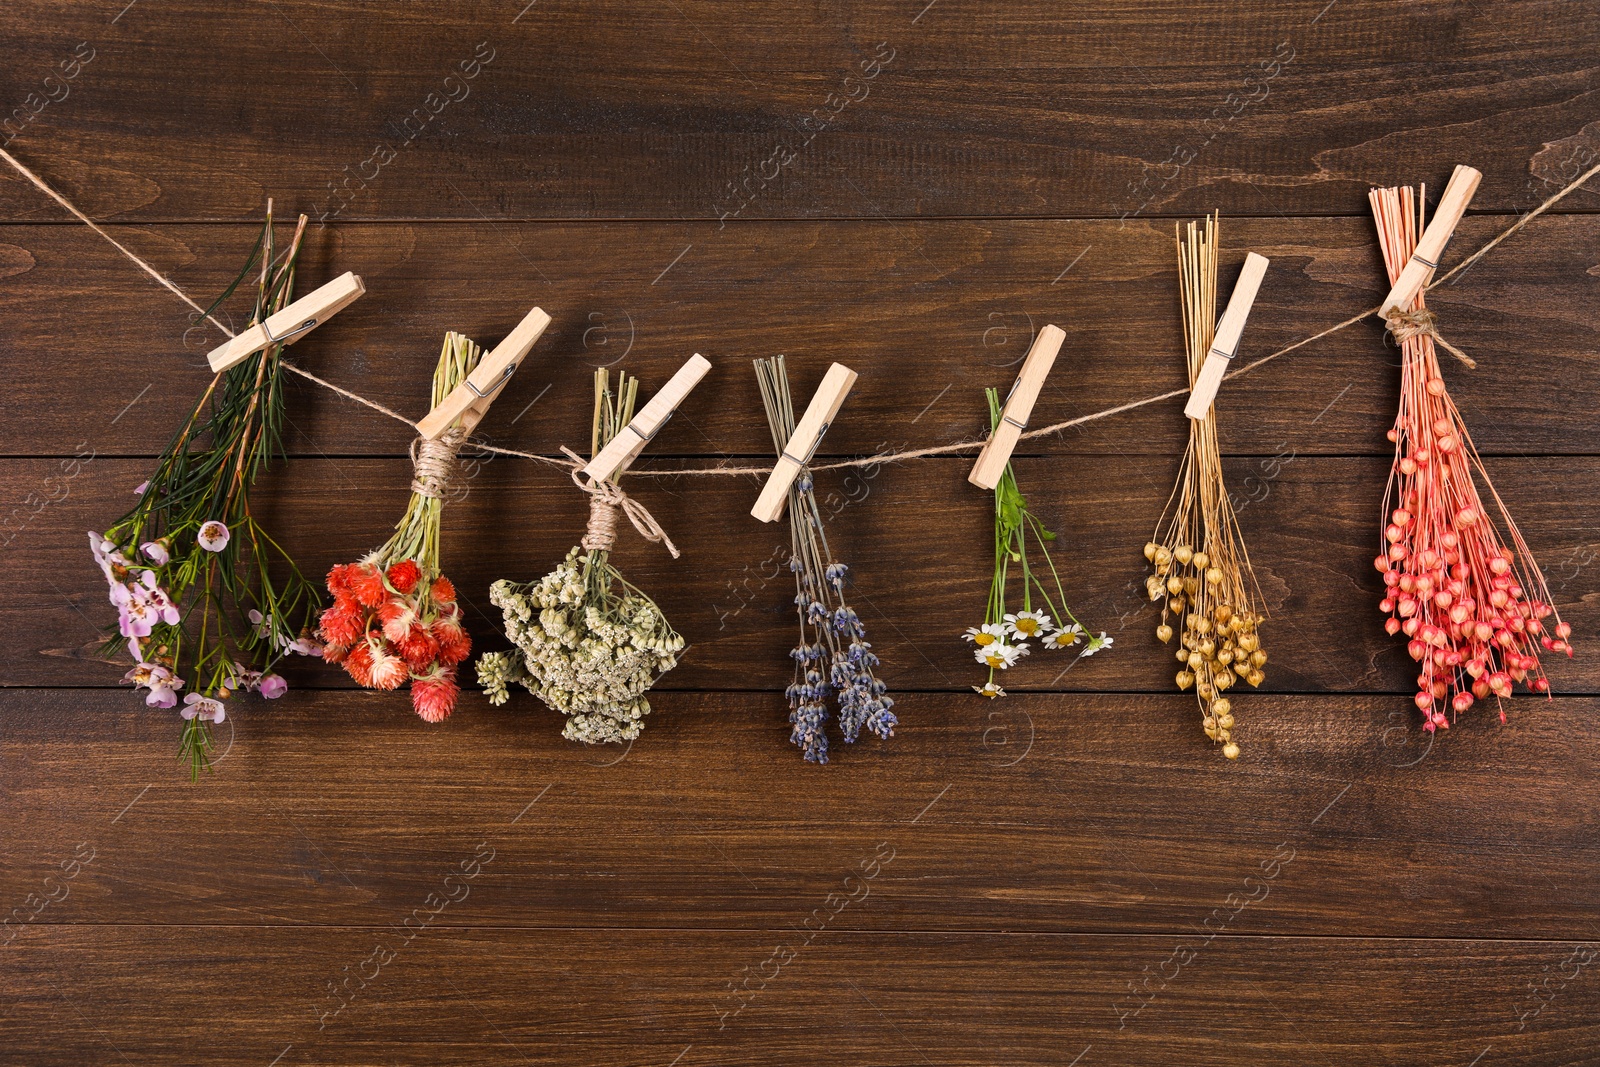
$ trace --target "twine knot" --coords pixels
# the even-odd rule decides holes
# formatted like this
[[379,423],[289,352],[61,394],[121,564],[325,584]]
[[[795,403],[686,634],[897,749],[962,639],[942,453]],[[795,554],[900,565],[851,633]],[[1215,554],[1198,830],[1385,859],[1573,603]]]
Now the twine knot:
[[463,428],[458,425],[447,430],[436,439],[416,438],[412,443],[410,451],[414,469],[414,476],[411,488],[417,494],[435,499],[443,500],[458,464],[458,453],[467,436]]
[[1430,338],[1461,361],[1469,368],[1476,368],[1476,362],[1463,351],[1446,340],[1438,331],[1436,314],[1426,308],[1420,308],[1410,311],[1402,311],[1398,306],[1389,308],[1384,317],[1389,331],[1400,343],[1425,337]]
[[609,551],[615,541],[618,510],[625,515],[641,537],[650,542],[662,544],[675,559],[681,555],[666,533],[646,507],[626,494],[619,485],[608,480],[586,481],[582,475],[583,461],[567,447],[561,449],[571,462],[571,476],[574,484],[590,496],[590,513],[585,533],[580,543],[586,551]]

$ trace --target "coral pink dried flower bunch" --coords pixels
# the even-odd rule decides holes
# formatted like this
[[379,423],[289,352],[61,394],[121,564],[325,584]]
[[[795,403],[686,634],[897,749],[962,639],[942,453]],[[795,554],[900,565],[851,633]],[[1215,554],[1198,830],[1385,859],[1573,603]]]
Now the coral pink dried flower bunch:
[[[453,584],[441,573],[439,544],[443,501],[454,455],[466,433],[459,420],[435,443],[422,444],[410,503],[392,538],[382,547],[355,563],[334,566],[326,582],[335,602],[321,617],[320,633],[325,644],[324,659],[341,664],[355,681],[366,687],[392,691],[409,681],[414,711],[427,722],[438,723],[452,714],[459,692],[455,669],[470,654],[471,642],[462,625]],[[433,380],[432,403],[436,408],[477,366],[482,350],[469,339],[451,332],[446,338]]]
[[[1419,665],[1415,701],[1429,731],[1446,726],[1480,699],[1510,697],[1516,682],[1545,694],[1550,686],[1539,659],[1540,650],[1570,653],[1571,627],[1556,616],[1544,578],[1504,504],[1490,482],[1460,414],[1443,381],[1431,327],[1401,329],[1402,375],[1399,414],[1387,437],[1395,444],[1395,458],[1385,496],[1382,550],[1374,562],[1385,583],[1385,630],[1408,637],[1408,652]],[[1416,246],[1423,227],[1423,193],[1404,187],[1371,190],[1370,198],[1390,282],[1396,281]],[[1426,324],[1421,293],[1404,313]],[[1477,489],[1480,481],[1504,530],[1504,539]]]

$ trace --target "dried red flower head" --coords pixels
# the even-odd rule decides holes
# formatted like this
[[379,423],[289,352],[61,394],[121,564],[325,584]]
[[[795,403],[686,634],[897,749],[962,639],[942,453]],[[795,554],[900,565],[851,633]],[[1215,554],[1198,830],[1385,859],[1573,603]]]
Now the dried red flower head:
[[364,617],[354,605],[337,602],[323,612],[319,624],[319,635],[329,648],[343,651],[355,643],[367,631]]
[[459,615],[454,613],[447,616],[442,616],[434,622],[432,629],[433,636],[437,640],[439,662],[446,667],[453,667],[463,661],[471,654],[471,640],[459,623]]
[[389,582],[398,593],[405,594],[410,594],[416,587],[421,577],[421,570],[415,561],[407,559],[393,564],[388,568],[387,575]]
[[454,708],[459,692],[453,668],[436,668],[425,675],[414,679],[411,688],[414,709],[419,717],[430,723],[441,722],[450,715]]
[[389,595],[382,573],[375,567],[369,564],[359,563],[351,565],[348,575],[348,583],[351,591],[364,606],[371,608],[378,608],[388,599]]
[[351,678],[364,687],[372,687],[373,649],[369,641],[362,641],[350,649],[342,664]]
[[403,640],[416,620],[416,615],[410,603],[397,598],[385,601],[377,610],[377,617],[382,626],[384,635],[391,643]]
[[331,568],[327,577],[327,586],[329,590],[336,598],[352,596],[349,583],[350,564],[339,564]]
[[451,712],[458,696],[454,667],[469,656],[472,642],[461,625],[454,586],[443,575],[430,578],[415,559],[404,559],[385,565],[367,561],[337,565],[329,571],[328,586],[335,603],[320,616],[319,634],[326,647],[325,660],[342,665],[358,685],[390,691],[411,682],[415,709],[426,721],[439,722]]
[[396,645],[397,651],[414,673],[423,673],[435,663],[439,656],[440,644],[428,629],[418,624],[414,624],[404,639]]
[[409,676],[409,671],[404,661],[386,647],[373,645],[370,687],[382,690],[393,690],[405,683]]

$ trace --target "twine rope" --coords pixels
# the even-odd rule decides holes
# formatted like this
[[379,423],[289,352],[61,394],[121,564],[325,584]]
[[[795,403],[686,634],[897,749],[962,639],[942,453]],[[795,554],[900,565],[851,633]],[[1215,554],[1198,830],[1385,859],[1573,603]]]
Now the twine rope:
[[458,468],[458,454],[462,444],[466,439],[466,432],[459,424],[448,428],[438,439],[430,439],[419,436],[413,440],[410,450],[414,471],[411,489],[417,494],[442,501]]
[[1427,308],[1419,308],[1409,311],[1403,311],[1397,307],[1391,307],[1385,314],[1385,320],[1390,332],[1399,343],[1426,337],[1432,339],[1435,343],[1449,352],[1469,368],[1476,369],[1477,363],[1463,351],[1446,340],[1438,331],[1436,314]]
[[[158,270],[127,248],[3,148],[0,156],[28,181],[93,230],[146,273],[196,311],[205,315],[205,310]],[[1599,162],[1527,213],[1446,273],[1433,279],[1422,291],[1427,292],[1448,283],[1599,173]],[[978,451],[987,442],[985,438],[926,448],[879,453],[853,459],[810,465],[812,471],[870,467],[918,458]],[[1024,432],[1019,439],[1036,439],[1115,415],[1187,395],[1188,388],[1179,388]],[[1281,357],[1385,311],[1381,305],[1370,307],[1314,334],[1268,354],[1222,376],[1224,381],[1240,378]],[[577,485],[596,496],[609,492],[579,481],[577,474],[584,464],[564,446],[565,459],[475,442],[471,446],[485,453],[515,457],[570,470]],[[415,429],[417,424],[395,410],[334,384],[280,357],[280,365],[298,376]],[[1396,339],[1426,334],[1472,367],[1476,363],[1440,336],[1430,314],[1425,330],[1413,312],[1385,319]],[[655,477],[715,476],[767,476],[772,472],[770,466],[717,467],[635,471],[639,475]],[[651,528],[676,557],[678,553],[647,511],[610,482],[604,482],[616,489],[622,500],[613,506],[621,507],[646,540],[658,540],[645,532]],[[229,338],[236,335],[213,316],[204,316]],[[630,505],[649,519],[643,528]]]
[[585,481],[580,471],[585,465],[579,457],[563,446],[573,483],[589,495],[590,511],[586,531],[580,545],[587,551],[609,551],[615,542],[618,510],[625,515],[642,538],[649,542],[662,544],[675,559],[681,554],[665,531],[646,507],[623,491],[619,485],[609,480]]

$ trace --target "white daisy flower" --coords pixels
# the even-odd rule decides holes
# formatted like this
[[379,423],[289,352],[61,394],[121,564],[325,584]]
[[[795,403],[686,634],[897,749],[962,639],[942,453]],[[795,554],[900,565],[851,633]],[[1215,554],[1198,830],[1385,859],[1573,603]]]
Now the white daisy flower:
[[1006,635],[1006,627],[1001,623],[984,624],[981,628],[969,627],[963,635],[966,640],[973,641],[980,648],[992,645],[998,642],[1003,642]]
[[1043,638],[1043,643],[1046,647],[1055,648],[1066,648],[1074,646],[1085,633],[1081,626],[1076,623],[1071,623],[1055,630]]
[[981,687],[973,686],[973,690],[980,695],[989,698],[997,698],[1005,695],[1004,689],[992,681]]
[[1103,649],[1111,647],[1115,640],[1108,636],[1103,630],[1098,637],[1091,638],[1081,655],[1087,657]]
[[1013,614],[1005,614],[1004,621],[1006,631],[1024,640],[1041,636],[1049,629],[1051,621],[1047,614],[1031,611],[1024,611]]
[[1005,669],[1014,664],[1021,654],[1017,647],[998,641],[989,645],[975,649],[975,660],[993,669]]

